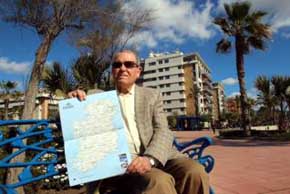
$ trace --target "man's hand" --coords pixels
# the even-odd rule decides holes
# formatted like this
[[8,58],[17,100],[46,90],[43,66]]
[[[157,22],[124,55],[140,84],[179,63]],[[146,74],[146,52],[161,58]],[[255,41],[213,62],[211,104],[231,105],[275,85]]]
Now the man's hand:
[[138,173],[142,175],[143,174],[151,170],[151,168],[152,168],[148,157],[145,156],[141,157],[143,156],[138,156],[138,157],[134,159],[128,167],[127,170],[128,173]]
[[76,97],[81,101],[85,100],[86,98],[86,92],[82,90],[78,89],[73,91],[72,91],[68,93],[68,97],[71,98]]

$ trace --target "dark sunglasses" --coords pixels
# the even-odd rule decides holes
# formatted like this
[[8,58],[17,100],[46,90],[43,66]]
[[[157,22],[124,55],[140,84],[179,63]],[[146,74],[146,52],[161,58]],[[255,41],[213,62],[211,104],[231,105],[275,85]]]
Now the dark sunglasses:
[[138,64],[134,63],[136,62],[130,61],[124,61],[126,62],[121,63],[123,62],[113,62],[112,67],[115,68],[121,68],[123,64],[126,68],[131,68],[138,67]]

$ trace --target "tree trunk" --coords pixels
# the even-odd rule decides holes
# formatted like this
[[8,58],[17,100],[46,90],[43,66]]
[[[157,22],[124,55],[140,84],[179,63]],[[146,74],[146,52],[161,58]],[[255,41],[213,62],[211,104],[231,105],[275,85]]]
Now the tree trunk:
[[9,118],[8,114],[9,108],[9,95],[8,97],[4,99],[4,120],[8,120]]
[[284,126],[285,119],[284,121],[285,117],[283,116],[285,115],[284,112],[283,100],[281,99],[280,103],[280,107],[279,122],[278,127],[280,131],[280,132],[284,130],[285,127]]
[[235,45],[236,49],[236,65],[238,78],[239,82],[240,92],[241,112],[241,121],[242,127],[245,133],[245,135],[249,136],[251,135],[250,128],[250,122],[248,106],[247,100],[247,96],[245,84],[245,79],[244,60],[244,51],[243,53],[244,42],[243,38],[241,35],[237,35],[236,37],[236,41]]
[[24,108],[22,116],[22,119],[32,119],[34,116],[34,112],[36,105],[35,103],[38,91],[38,85],[42,75],[44,68],[44,64],[47,58],[49,50],[51,46],[52,42],[55,38],[55,37],[50,35],[46,35],[43,40],[36,53],[36,57],[30,77],[28,87],[25,93]]
[[[25,93],[24,104],[24,108],[22,116],[22,119],[32,119],[34,116],[34,111],[36,106],[35,104],[36,98],[38,91],[38,85],[44,68],[44,64],[47,58],[49,50],[51,46],[52,42],[55,38],[57,36],[53,36],[49,34],[47,34],[38,48],[36,52],[36,56],[30,78],[28,87]],[[18,182],[18,175],[22,172],[23,168],[11,168],[8,173],[7,180],[7,184],[10,184]],[[23,162],[25,158],[25,154],[23,153],[14,158],[10,161],[11,163],[18,162]],[[24,194],[24,192],[23,187],[19,187],[17,190],[18,194]],[[13,152],[17,151],[19,149],[13,149]],[[23,140],[25,145],[26,144],[26,140]]]

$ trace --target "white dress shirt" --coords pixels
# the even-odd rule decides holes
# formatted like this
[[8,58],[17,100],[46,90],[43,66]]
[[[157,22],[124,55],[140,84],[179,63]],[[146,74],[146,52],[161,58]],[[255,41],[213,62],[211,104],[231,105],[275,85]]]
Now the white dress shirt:
[[131,89],[128,93],[124,94],[122,93],[118,93],[118,95],[121,107],[123,119],[124,119],[125,125],[126,134],[129,145],[130,153],[132,154],[132,158],[134,158],[139,154],[140,150],[141,143],[139,134],[135,118],[135,85],[133,85]]

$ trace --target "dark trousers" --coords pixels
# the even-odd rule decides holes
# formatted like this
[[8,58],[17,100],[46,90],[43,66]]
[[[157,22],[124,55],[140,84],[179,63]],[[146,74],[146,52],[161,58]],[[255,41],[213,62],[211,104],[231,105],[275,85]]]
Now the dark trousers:
[[[209,194],[209,181],[207,173],[205,171],[203,166],[197,162],[191,159],[183,157],[183,158],[169,160],[163,168],[154,168],[149,172],[145,173],[144,175],[134,174],[127,174],[103,180],[99,188],[101,194],[108,190],[115,191],[119,194]],[[88,194],[97,193],[96,188],[97,188],[96,183],[92,183],[88,185]]]

